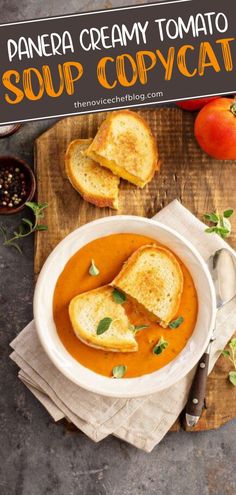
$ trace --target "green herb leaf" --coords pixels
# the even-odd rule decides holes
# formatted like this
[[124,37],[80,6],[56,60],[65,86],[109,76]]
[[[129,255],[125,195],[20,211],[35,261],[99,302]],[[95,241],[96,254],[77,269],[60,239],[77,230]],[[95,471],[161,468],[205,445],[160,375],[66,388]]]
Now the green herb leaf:
[[3,245],[9,247],[13,247],[18,250],[18,252],[22,253],[21,249],[17,243],[18,240],[26,237],[32,234],[37,231],[47,230],[47,225],[39,225],[39,219],[43,217],[44,214],[43,211],[48,205],[47,203],[38,204],[34,202],[25,202],[26,206],[31,209],[34,215],[34,219],[33,223],[29,218],[23,218],[18,228],[18,230],[14,231],[12,237],[7,235],[7,231],[5,227],[0,227],[0,230],[3,236],[4,240]]
[[3,237],[4,243],[7,239],[7,230],[5,226],[3,225],[1,225],[0,230],[1,233]]
[[224,356],[232,363],[234,367],[234,371],[230,371],[228,377],[231,383],[236,387],[236,338],[232,338],[232,339],[229,344],[229,348],[220,352]]
[[31,209],[34,211],[36,210],[34,209],[36,209],[40,206],[35,202],[26,202],[26,205]]
[[144,329],[149,328],[149,325],[135,325],[134,327],[134,331],[135,333],[139,331]]
[[167,348],[169,344],[168,343],[163,337],[164,336],[161,336],[157,344],[154,346],[153,351],[154,354],[159,355]]
[[149,328],[149,325],[134,325],[130,324],[129,326],[130,330],[134,332],[135,334],[140,331],[144,329]]
[[233,209],[228,209],[230,210],[226,210],[221,214],[217,212],[208,214],[208,213],[204,215],[204,219],[211,222],[216,225],[209,227],[204,231],[207,233],[214,233],[218,235],[224,239],[228,237],[231,233],[231,224],[229,220],[228,219],[233,213]]
[[209,214],[204,214],[204,219],[205,219],[214,223],[218,223],[219,220],[219,216],[215,213],[211,213]]
[[170,327],[168,328],[174,329],[178,328],[184,321],[184,320],[183,316],[179,316],[176,320],[174,320],[171,322],[170,322],[168,326]]
[[48,230],[48,226],[40,224],[41,225],[37,225],[35,228],[36,231],[46,231]]
[[22,221],[24,223],[30,227],[30,230],[33,226],[33,225],[32,221],[27,218],[23,218]]
[[0,228],[1,233],[4,235],[7,233],[7,230],[5,226],[1,225]]
[[229,372],[229,379],[232,384],[236,387],[236,371],[233,371]]
[[210,227],[204,230],[206,231],[204,232],[209,233],[217,233],[216,230],[218,230],[217,227]]
[[10,246],[17,250],[20,254],[22,254],[22,250],[18,244],[13,242],[11,242]]
[[46,203],[27,202],[26,201],[26,206],[30,208],[33,212],[38,214],[42,213],[43,210],[48,207],[48,203],[44,202]]
[[112,296],[115,302],[119,304],[124,304],[126,300],[126,295],[122,292],[120,291],[116,288],[115,288],[112,293]]
[[229,357],[230,356],[230,352],[227,350],[222,350],[221,353],[224,357]]
[[[18,232],[16,231],[14,231],[14,235],[16,239],[17,239],[23,236],[24,235],[25,235],[27,229],[26,229],[24,224],[22,223],[21,223],[18,228]],[[30,230],[31,232],[31,229]]]
[[97,268],[93,259],[92,258],[91,263],[89,270],[89,274],[92,276],[98,276],[100,272],[98,268]]
[[215,233],[219,235],[220,237],[225,238],[229,236],[231,232],[229,229],[221,227],[217,227],[217,226],[215,227],[208,228],[204,231],[207,233]]
[[233,338],[230,343],[229,345],[231,349],[234,349],[232,350],[236,349],[236,338]]
[[127,366],[123,365],[118,365],[114,367],[113,366],[112,373],[113,377],[119,379],[123,377],[127,370]]
[[104,317],[99,323],[96,331],[97,335],[100,335],[107,331],[110,327],[112,322],[112,318],[108,317]]
[[233,209],[229,209],[229,210],[224,211],[223,215],[224,217],[225,218],[229,218],[234,212],[234,210]]

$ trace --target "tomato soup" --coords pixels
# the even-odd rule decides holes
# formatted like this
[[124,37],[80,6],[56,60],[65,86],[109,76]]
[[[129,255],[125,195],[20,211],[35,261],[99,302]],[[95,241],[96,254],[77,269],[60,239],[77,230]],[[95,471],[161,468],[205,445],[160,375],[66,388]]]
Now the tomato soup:
[[[183,263],[179,260],[184,275],[184,287],[180,307],[176,316],[182,316],[185,320],[177,329],[168,328],[165,329],[152,321],[145,311],[128,300],[123,304],[130,321],[133,325],[148,325],[148,327],[138,332],[136,336],[139,348],[138,352],[122,353],[104,351],[90,347],[80,341],[74,333],[69,317],[68,309],[71,299],[77,295],[110,283],[119,272],[123,264],[134,251],[143,245],[157,242],[148,237],[134,234],[114,234],[90,242],[71,257],[58,279],[55,289],[53,304],[53,314],[58,334],[64,346],[71,355],[84,366],[99,374],[110,377],[114,366],[123,364],[127,366],[125,377],[136,377],[156,371],[172,361],[184,348],[194,329],[196,323],[198,304],[196,290],[191,275]],[[161,336],[168,342],[168,347],[159,355],[153,354],[153,348]],[[93,259],[100,272],[98,276],[89,276],[89,268]]]

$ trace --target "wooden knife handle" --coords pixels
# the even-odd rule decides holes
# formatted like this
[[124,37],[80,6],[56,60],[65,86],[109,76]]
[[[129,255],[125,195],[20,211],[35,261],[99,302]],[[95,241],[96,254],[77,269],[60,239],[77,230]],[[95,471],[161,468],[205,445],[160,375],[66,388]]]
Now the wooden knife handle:
[[196,371],[190,391],[188,400],[186,408],[186,413],[193,416],[201,416],[204,403],[206,387],[207,377],[208,373],[209,357],[209,353],[204,353],[198,364]]

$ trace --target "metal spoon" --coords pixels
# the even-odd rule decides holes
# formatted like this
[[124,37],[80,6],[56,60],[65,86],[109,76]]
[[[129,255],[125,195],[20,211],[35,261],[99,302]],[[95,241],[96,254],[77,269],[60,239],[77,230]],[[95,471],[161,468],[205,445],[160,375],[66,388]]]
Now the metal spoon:
[[[228,249],[223,248],[223,249],[216,251],[214,255],[209,258],[208,262],[208,266],[211,273],[215,288],[216,294],[216,301],[218,310],[235,297],[236,293],[236,263],[235,258]],[[209,361],[209,356],[212,342],[215,340],[215,327],[214,329],[210,341],[206,350],[199,362],[196,371],[190,391],[188,401],[186,407],[185,417],[187,425],[191,427],[195,426],[198,422],[201,416],[204,403]]]

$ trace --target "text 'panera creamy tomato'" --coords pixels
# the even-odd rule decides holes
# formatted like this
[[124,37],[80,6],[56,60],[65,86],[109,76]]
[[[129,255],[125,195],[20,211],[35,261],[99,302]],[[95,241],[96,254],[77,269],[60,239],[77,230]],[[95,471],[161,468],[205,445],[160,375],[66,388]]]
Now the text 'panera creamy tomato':
[[[178,329],[163,328],[149,319],[146,313],[128,301],[124,305],[129,319],[133,325],[150,325],[136,334],[139,350],[132,353],[121,353],[104,351],[90,347],[80,341],[74,333],[69,317],[68,309],[71,299],[77,295],[104,285],[110,283],[119,272],[123,264],[134,251],[144,244],[157,243],[152,238],[134,234],[114,234],[91,242],[78,251],[67,263],[57,282],[54,293],[53,310],[54,319],[59,337],[69,353],[84,366],[100,374],[111,377],[114,365],[127,365],[127,370],[125,377],[136,377],[153,372],[163,367],[175,358],[185,346],[195,327],[198,306],[196,290],[191,275],[183,263],[179,261],[183,272],[184,280],[184,286],[179,310],[176,316],[183,316],[184,320]],[[152,353],[153,348],[162,335],[168,342],[168,346],[159,356]],[[89,268],[93,259],[100,272],[98,276],[89,276]]]

